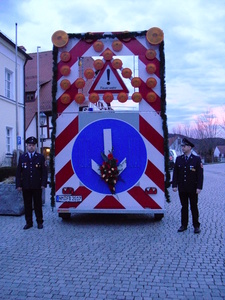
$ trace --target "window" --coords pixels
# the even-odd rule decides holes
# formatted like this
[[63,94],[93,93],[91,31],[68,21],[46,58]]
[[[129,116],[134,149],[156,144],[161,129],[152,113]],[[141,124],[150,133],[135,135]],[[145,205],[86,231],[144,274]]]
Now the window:
[[12,128],[8,127],[6,127],[6,153],[8,154],[12,154]]
[[26,102],[34,102],[35,100],[35,93],[33,92],[29,92],[27,93],[26,94]]
[[12,90],[13,86],[12,81],[12,72],[7,69],[5,71],[5,97],[12,99]]

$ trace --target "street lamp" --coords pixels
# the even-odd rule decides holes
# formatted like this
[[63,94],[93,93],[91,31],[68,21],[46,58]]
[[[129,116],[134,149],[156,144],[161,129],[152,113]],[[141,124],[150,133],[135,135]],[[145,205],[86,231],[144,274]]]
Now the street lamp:
[[41,132],[41,139],[40,137],[41,143],[41,152],[43,155],[43,143],[45,135],[44,137],[43,133],[43,127],[45,124],[46,120],[46,116],[44,112],[40,112],[39,118],[40,122]]

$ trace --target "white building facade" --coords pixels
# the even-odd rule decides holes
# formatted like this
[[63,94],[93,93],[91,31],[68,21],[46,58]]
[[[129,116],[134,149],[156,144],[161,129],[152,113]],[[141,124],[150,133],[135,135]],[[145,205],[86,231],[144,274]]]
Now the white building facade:
[[[0,149],[0,166],[11,166],[13,158],[18,151],[24,151],[25,114],[24,107],[25,74],[24,76],[25,65],[28,59],[31,59],[19,46],[16,54],[16,46],[13,42],[0,32],[0,108],[0,134],[1,138]],[[16,60],[17,62],[17,68],[16,65]]]

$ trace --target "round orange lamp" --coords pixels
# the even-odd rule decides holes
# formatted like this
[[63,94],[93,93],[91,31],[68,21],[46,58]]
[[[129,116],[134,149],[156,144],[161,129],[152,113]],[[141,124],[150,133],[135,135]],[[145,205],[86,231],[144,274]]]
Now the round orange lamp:
[[69,66],[65,65],[60,68],[60,73],[64,76],[68,76],[69,75],[71,71]]
[[123,64],[121,60],[119,59],[114,59],[112,63],[113,68],[116,69],[121,69]]
[[60,97],[61,104],[62,103],[66,105],[70,103],[71,101],[71,96],[69,94],[65,93]]
[[106,92],[103,96],[103,100],[107,103],[111,103],[113,101],[113,97],[114,98],[112,93],[110,92]]
[[122,103],[125,103],[128,99],[128,95],[124,92],[120,92],[117,97],[118,101]]
[[113,41],[112,45],[112,49],[117,52],[121,51],[123,46],[123,43],[121,41],[117,40]]
[[156,51],[153,49],[148,49],[145,54],[146,58],[149,60],[153,60],[156,56]]
[[149,63],[148,65],[147,63],[146,70],[148,74],[154,74],[156,70],[156,68],[155,64],[151,63]]
[[70,60],[71,56],[71,54],[69,52],[65,51],[61,53],[60,56],[61,61],[66,62],[68,62]]
[[140,87],[141,85],[141,81],[140,77],[134,77],[133,79],[132,77],[131,84],[133,87]]
[[55,32],[52,36],[52,42],[54,45],[55,46],[59,48],[66,46],[69,40],[68,34],[65,31],[59,30]]
[[84,71],[84,76],[88,79],[92,79],[93,78],[95,73],[94,72],[92,69],[89,68]]
[[101,70],[103,68],[104,64],[104,62],[100,59],[96,59],[93,64],[94,68],[97,70]]
[[93,47],[96,52],[99,52],[103,51],[104,47],[104,45],[102,41],[95,41],[93,45]]
[[85,86],[85,82],[83,78],[77,78],[75,82],[75,84],[76,88],[81,89]]
[[79,104],[82,104],[85,100],[85,96],[81,93],[77,93],[75,97],[75,102]]
[[103,56],[105,60],[111,60],[113,56],[113,54],[111,50],[106,50],[105,52],[104,50]]
[[132,99],[135,103],[139,103],[142,99],[142,97],[141,93],[137,92],[136,92],[132,94]]
[[96,93],[91,93],[89,96],[89,101],[92,103],[97,103],[99,99],[99,95]]
[[63,79],[60,83],[60,85],[63,90],[67,90],[71,85],[70,81],[66,79]]
[[146,100],[150,103],[155,102],[157,97],[155,93],[153,92],[149,92],[146,97]]
[[154,88],[157,84],[157,82],[155,78],[153,77],[149,77],[146,81],[146,83],[147,87],[152,88]]
[[132,73],[131,69],[128,68],[124,68],[122,71],[122,76],[125,78],[130,78],[132,74]]

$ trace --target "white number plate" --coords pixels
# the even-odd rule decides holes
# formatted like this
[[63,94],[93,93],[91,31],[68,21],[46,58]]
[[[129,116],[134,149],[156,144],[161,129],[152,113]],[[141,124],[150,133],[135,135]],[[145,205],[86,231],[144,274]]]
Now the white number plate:
[[65,195],[57,195],[56,197],[56,201],[59,202],[82,202],[82,196],[76,195],[77,196]]

